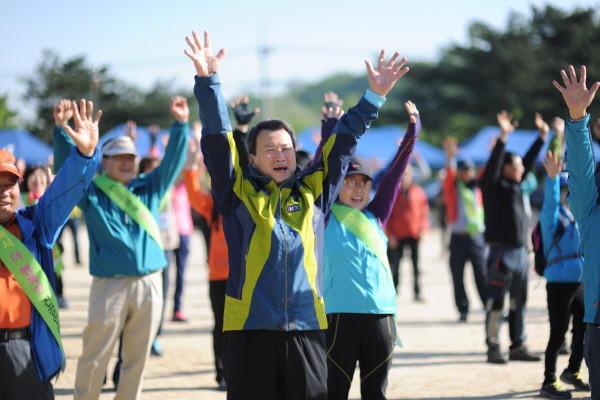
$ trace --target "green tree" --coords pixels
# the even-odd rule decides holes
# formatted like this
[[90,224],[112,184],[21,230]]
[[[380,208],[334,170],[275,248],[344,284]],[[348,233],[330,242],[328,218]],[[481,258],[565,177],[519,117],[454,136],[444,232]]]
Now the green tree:
[[8,108],[7,99],[7,95],[2,95],[0,98],[0,130],[12,128],[17,125],[12,121],[16,115],[16,113],[12,111]]
[[34,76],[25,78],[26,88],[24,99],[35,104],[37,119],[28,127],[36,136],[50,142],[53,125],[53,108],[60,99],[79,99],[84,98],[93,101],[96,109],[102,109],[101,134],[128,120],[134,120],[141,126],[156,124],[166,127],[170,126],[173,119],[169,111],[169,98],[176,94],[172,82],[157,82],[147,93],[114,77],[106,66],[95,67],[88,64],[84,57],[79,57],[63,60],[51,50],[45,50],[42,55],[42,60],[36,69]]

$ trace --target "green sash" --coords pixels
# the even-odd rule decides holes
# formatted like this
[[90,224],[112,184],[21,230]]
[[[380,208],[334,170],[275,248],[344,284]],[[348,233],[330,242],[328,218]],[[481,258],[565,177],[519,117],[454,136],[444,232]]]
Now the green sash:
[[384,243],[380,238],[377,227],[367,217],[364,213],[357,209],[344,205],[338,204],[334,204],[331,209],[333,216],[352,233],[363,242],[366,246],[380,261],[390,271],[389,261]]
[[163,247],[159,229],[156,220],[146,205],[142,203],[140,199],[131,192],[121,183],[110,178],[106,174],[102,174],[94,179],[93,181],[100,189],[106,195],[121,209],[127,214],[149,234],[163,250]]
[[480,227],[483,226],[484,220],[484,212],[483,207],[477,204],[477,200],[475,195],[475,191],[466,187],[462,180],[458,179],[456,181],[459,194],[462,201],[464,211],[467,222],[466,230],[469,235],[474,235],[480,232]]
[[55,294],[45,273],[40,265],[33,255],[22,242],[5,228],[0,225],[0,258],[4,264],[9,270],[46,323],[56,340],[61,350],[62,356],[61,370],[64,370],[66,363],[66,359],[63,348],[60,333],[60,328],[59,311]]

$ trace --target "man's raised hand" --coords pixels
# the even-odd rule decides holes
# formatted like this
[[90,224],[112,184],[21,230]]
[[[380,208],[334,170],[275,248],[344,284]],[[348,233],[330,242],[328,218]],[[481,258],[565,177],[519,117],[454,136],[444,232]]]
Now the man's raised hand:
[[73,112],[71,106],[71,100],[66,99],[62,99],[56,105],[53,110],[54,121],[56,126],[61,127],[66,124],[73,117]]
[[587,76],[586,67],[582,65],[580,71],[580,77],[578,81],[574,67],[571,64],[568,69],[569,74],[563,70],[560,71],[565,87],[561,86],[557,81],[553,81],[554,87],[562,94],[566,104],[569,109],[569,115],[572,120],[579,120],[584,118],[587,114],[587,108],[591,103],[597,91],[600,86],[600,82],[595,82],[589,90],[586,86],[586,82]]
[[192,31],[193,40],[186,36],[185,39],[191,50],[184,50],[184,53],[193,61],[198,77],[204,77],[212,75],[218,70],[220,63],[226,52],[226,49],[220,49],[216,56],[212,53],[210,38],[208,31],[204,31],[204,44],[200,39],[198,34],[196,31]]
[[186,98],[179,96],[177,96],[170,99],[170,111],[174,118],[178,121],[182,123],[187,123],[189,118],[189,109]]
[[374,69],[372,64],[367,60],[365,60],[368,78],[370,85],[370,89],[381,96],[385,97],[399,79],[409,71],[409,68],[404,66],[408,59],[403,58],[398,61],[400,55],[397,51],[387,63],[385,61],[385,51],[381,50],[378,61],[377,69]]
[[74,129],[67,125],[63,125],[66,132],[71,138],[77,147],[80,153],[86,156],[93,156],[99,137],[99,121],[102,115],[102,111],[98,111],[95,117],[93,117],[93,103],[84,99],[81,99],[79,108],[76,101],[71,101],[71,108],[75,125],[75,129]]

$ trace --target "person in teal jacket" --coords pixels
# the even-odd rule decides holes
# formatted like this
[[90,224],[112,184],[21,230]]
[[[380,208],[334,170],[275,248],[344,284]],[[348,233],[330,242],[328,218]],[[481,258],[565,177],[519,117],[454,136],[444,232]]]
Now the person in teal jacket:
[[421,127],[418,111],[415,105],[409,101],[405,105],[410,118],[408,129],[396,154],[380,182],[373,199],[369,201],[372,179],[372,174],[366,161],[358,157],[352,159],[337,200],[325,230],[323,265],[325,310],[328,318],[327,345],[328,367],[328,399],[347,399],[357,361],[360,367],[361,395],[362,399],[385,399],[388,373],[391,367],[396,333],[396,291],[386,252],[387,238],[383,229],[390,215],[397,194],[401,186],[402,176],[408,163]]
[[600,302],[600,251],[598,251],[598,238],[600,238],[600,209],[599,200],[600,182],[596,169],[589,126],[590,115],[586,112],[600,86],[600,82],[595,82],[589,90],[586,85],[586,67],[582,65],[579,79],[573,66],[569,66],[568,72],[561,70],[561,76],[564,86],[553,80],[554,87],[561,92],[569,112],[565,127],[567,155],[567,170],[569,174],[568,184],[570,192],[568,200],[579,229],[584,257],[583,272],[584,298],[584,321],[586,325],[584,343],[584,355],[588,369],[592,400],[600,400],[600,314],[598,306]]
[[[152,234],[152,226],[156,227],[156,220],[161,199],[176,179],[183,167],[187,152],[189,110],[185,98],[175,96],[170,103],[170,110],[176,121],[171,127],[170,138],[161,164],[151,173],[136,178],[136,148],[130,137],[124,136],[109,140],[102,147],[102,165],[105,172],[103,176],[109,178],[111,190],[125,187],[122,197],[132,210],[121,208],[99,186],[101,182],[96,178],[79,204],[85,216],[90,245],[90,272],[93,277],[88,313],[88,323],[83,333],[83,351],[78,363],[74,394],[75,399],[97,399],[100,394],[108,362],[121,332],[123,336],[123,360],[117,394],[118,399],[138,399],[141,395],[141,382],[146,361],[159,324],[163,302],[162,295],[161,270],[168,265],[162,247]],[[60,170],[64,159],[65,151],[70,145],[68,138],[60,127],[54,129],[54,148],[55,168]],[[134,220],[135,210],[143,210],[144,206],[152,214],[143,226]]]
[[[75,101],[66,103],[69,114],[75,113],[75,130],[67,126],[66,131],[76,145],[68,149],[68,155],[61,170],[37,203],[17,211],[20,193],[18,182],[22,177],[16,167],[14,155],[5,150],[0,150],[0,225],[20,239],[40,265],[54,291],[55,281],[52,248],[73,207],[77,204],[92,181],[98,161],[96,146],[98,139],[98,124],[101,112],[92,119],[93,103],[82,100],[80,113]],[[18,282],[4,263],[0,263],[0,398],[5,400],[30,399],[54,399],[51,379],[59,373],[66,360],[58,341],[38,310],[33,305]]]
[[257,124],[248,134],[249,166],[246,174],[239,165],[239,158],[227,113],[227,105],[222,97],[217,71],[226,50],[213,55],[209,35],[205,31],[203,43],[196,31],[192,39],[185,37],[190,49],[184,52],[194,63],[196,72],[194,92],[199,104],[203,132],[201,146],[206,166],[212,180],[212,191],[216,206],[223,219],[224,231],[228,245],[230,270],[226,292],[224,319],[224,370],[229,399],[285,398],[290,399],[325,399],[326,392],[325,330],[327,326],[320,284],[324,221],[336,197],[358,140],[376,117],[385,96],[400,77],[408,71],[398,53],[386,62],[385,53],[381,52],[377,69],[366,61],[370,88],[358,104],[339,120],[333,134],[324,146],[320,160],[302,171],[296,166],[294,132],[285,121],[270,119]]
[[[568,367],[560,375],[561,380],[572,385],[578,390],[589,390],[589,386],[582,376],[580,371],[583,358],[583,352],[585,325],[583,321],[584,306],[582,276],[583,272],[583,257],[578,227],[567,203],[568,186],[565,174],[559,174],[562,169],[562,161],[559,157],[560,149],[548,152],[543,162],[547,174],[545,186],[544,201],[539,217],[546,265],[543,275],[546,279],[547,301],[550,329],[550,333],[545,355],[545,365],[544,378],[540,392],[541,397],[558,398],[571,398],[571,392],[563,387],[556,378],[556,365],[560,349],[568,329],[570,316],[573,315],[571,354]],[[560,141],[560,137],[556,133],[551,145]]]

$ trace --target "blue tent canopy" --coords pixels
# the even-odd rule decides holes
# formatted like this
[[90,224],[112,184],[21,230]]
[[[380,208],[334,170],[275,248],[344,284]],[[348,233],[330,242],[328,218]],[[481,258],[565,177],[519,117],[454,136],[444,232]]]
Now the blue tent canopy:
[[[379,159],[384,166],[392,159],[398,149],[399,141],[404,135],[405,131],[403,128],[396,126],[383,126],[369,129],[361,138],[355,153],[367,159]],[[415,152],[419,153],[429,164],[431,168],[436,169],[443,168],[445,164],[445,155],[442,149],[427,143],[421,140],[417,140],[415,147]],[[311,127],[305,129],[298,133],[298,142],[299,148],[313,154],[316,149],[317,145],[313,139],[314,134],[320,135],[320,127]]]
[[[496,138],[500,132],[498,126],[485,126],[479,130],[476,134],[459,145],[460,152],[457,158],[469,158],[476,164],[480,166],[484,165],[488,160]],[[509,135],[506,147],[507,151],[513,152],[523,157],[539,135],[538,130],[516,130]],[[550,141],[551,140],[547,140],[539,154],[537,162],[540,163],[545,156]],[[600,147],[597,143],[593,142],[593,146],[596,162],[600,161]],[[552,131],[549,138],[552,138]]]
[[0,131],[0,148],[9,151],[18,159],[23,158],[28,165],[35,164],[47,164],[49,158],[52,153],[52,147],[34,136],[29,132],[19,129],[9,129]]

